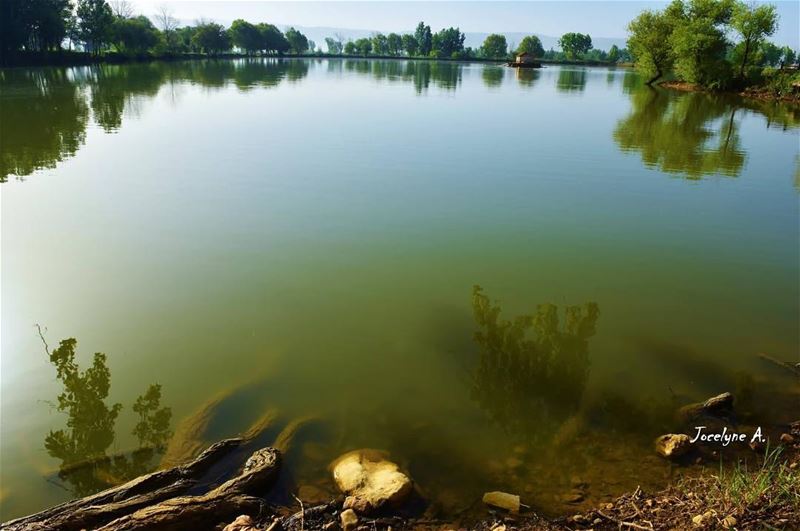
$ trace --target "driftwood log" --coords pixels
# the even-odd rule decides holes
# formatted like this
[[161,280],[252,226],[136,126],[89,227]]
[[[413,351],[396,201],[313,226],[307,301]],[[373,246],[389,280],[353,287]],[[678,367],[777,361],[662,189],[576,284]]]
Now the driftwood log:
[[276,479],[280,464],[280,453],[271,447],[255,451],[245,463],[238,475],[217,486],[209,485],[207,493],[189,495],[189,490],[200,490],[203,486],[203,478],[209,470],[249,441],[245,438],[236,438],[222,441],[211,446],[189,463],[139,477],[129,482],[88,497],[64,503],[36,514],[8,522],[0,527],[4,531],[27,531],[96,529],[107,531],[210,529],[226,518],[244,512],[260,511],[264,502],[251,494],[262,493]]

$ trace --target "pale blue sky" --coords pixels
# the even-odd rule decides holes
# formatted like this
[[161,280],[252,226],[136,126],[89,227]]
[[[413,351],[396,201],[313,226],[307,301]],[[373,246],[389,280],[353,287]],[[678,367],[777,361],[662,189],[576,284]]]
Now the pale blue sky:
[[[257,0],[132,0],[138,11],[146,15],[152,14],[160,4],[168,4],[182,21],[192,21],[201,18],[212,19],[226,24],[236,18],[244,18],[255,22],[264,21],[281,25],[318,26],[385,31],[409,31],[422,19],[436,30],[445,26],[457,26],[467,32],[527,32],[557,36],[569,31],[579,31],[597,37],[625,37],[627,23],[643,9],[663,7],[668,2],[631,0],[613,1],[587,0],[579,1],[455,1],[449,2],[405,1],[401,2],[378,0],[368,2],[314,1],[296,1],[270,2]],[[800,1],[779,1],[775,3],[781,16],[780,28],[773,38],[774,42],[798,48],[800,39]]]

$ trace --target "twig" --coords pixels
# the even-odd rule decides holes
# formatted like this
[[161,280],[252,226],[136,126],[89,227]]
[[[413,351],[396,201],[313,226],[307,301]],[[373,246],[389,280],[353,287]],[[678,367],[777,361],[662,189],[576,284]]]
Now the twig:
[[[34,326],[37,328],[38,334],[45,347],[45,350],[49,357],[50,353],[49,346],[45,338],[43,333],[42,328],[37,322]],[[45,328],[44,330],[45,334],[47,332],[47,328]]]
[[300,505],[301,511],[301,531],[304,531],[304,506],[302,501],[298,497],[293,494],[293,497],[297,500]]
[[628,522],[619,522],[620,526],[630,527],[646,531],[652,531],[653,529],[652,525],[649,527],[642,526],[634,523]]

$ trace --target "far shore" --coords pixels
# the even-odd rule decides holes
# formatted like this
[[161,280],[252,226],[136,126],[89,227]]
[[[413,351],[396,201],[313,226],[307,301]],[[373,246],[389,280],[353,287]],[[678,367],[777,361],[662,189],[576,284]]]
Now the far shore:
[[[120,64],[159,61],[177,61],[227,59],[296,59],[300,58],[311,59],[389,60],[437,61],[465,63],[506,64],[511,58],[441,58],[422,56],[377,55],[355,55],[322,53],[300,54],[260,54],[256,55],[231,52],[216,54],[184,53],[178,54],[151,54],[147,53],[135,55],[115,53],[107,53],[99,55],[83,52],[64,50],[60,52],[35,53],[20,53],[15,56],[4,58],[1,68],[20,67],[45,67],[80,66],[96,64]],[[616,63],[586,60],[557,60],[537,59],[543,65],[563,65],[616,67],[629,68],[633,66],[628,63]]]

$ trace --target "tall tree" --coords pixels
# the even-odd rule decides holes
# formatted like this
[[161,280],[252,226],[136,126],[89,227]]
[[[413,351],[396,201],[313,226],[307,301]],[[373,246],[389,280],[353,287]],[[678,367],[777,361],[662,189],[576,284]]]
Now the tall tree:
[[208,54],[217,54],[229,50],[231,46],[230,38],[227,32],[221,25],[211,22],[206,23],[201,23],[196,26],[192,40],[199,49]]
[[432,49],[437,52],[440,57],[450,57],[464,50],[465,35],[457,28],[450,27],[442,30],[433,35],[432,44]]
[[126,18],[116,17],[112,27],[112,34],[111,39],[119,50],[128,53],[143,53],[156,46],[159,41],[159,35],[158,31],[149,19],[145,15],[132,18]]
[[387,37],[387,43],[388,53],[391,55],[399,55],[403,48],[402,38],[400,34],[394,33],[390,33]]
[[105,0],[78,0],[77,14],[79,21],[79,30],[81,38],[86,44],[88,49],[97,54],[108,42],[114,20],[114,16],[110,7]]
[[665,13],[647,10],[639,14],[628,26],[629,36],[628,47],[634,59],[636,68],[648,77],[646,83],[650,85],[662,77],[672,67],[673,57],[670,45],[670,37],[672,33],[672,25]]
[[242,50],[246,53],[251,54],[263,49],[261,34],[258,28],[254,25],[242,19],[236,19],[231,24],[229,31],[232,44]]
[[167,50],[172,51],[176,48],[178,39],[177,38],[176,31],[178,27],[178,21],[174,16],[173,12],[170,7],[163,3],[157,10],[154,16],[155,21],[157,26],[162,30]]
[[571,32],[565,34],[559,39],[558,44],[566,54],[568,58],[573,59],[589,51],[593,47],[591,38],[588,34],[584,34]]
[[328,53],[333,54],[341,54],[343,50],[343,46],[342,42],[330,37],[326,37],[325,40],[328,52]]
[[545,52],[544,50],[540,38],[534,35],[530,35],[523,38],[516,50],[516,54],[527,53],[532,55],[535,57],[543,57]]
[[361,38],[356,40],[354,44],[356,50],[360,55],[367,56],[372,50],[372,40],[368,38]]
[[744,79],[746,68],[753,58],[755,52],[766,37],[772,35],[777,28],[777,14],[775,6],[767,4],[757,5],[740,2],[735,5],[731,19],[731,26],[742,39],[736,48],[739,59],[739,77]]
[[381,33],[375,33],[372,38],[372,52],[377,55],[384,55],[388,54],[388,38]]
[[675,0],[665,9],[665,14],[672,24],[673,30],[669,40],[675,60],[674,66],[675,72],[682,80],[692,83],[720,88],[726,84],[731,76],[731,69],[726,57],[729,47],[729,43],[726,37],[727,25],[730,21],[735,4],[733,0]]
[[414,35],[408,34],[402,34],[402,48],[404,49],[408,56],[416,56],[419,50],[419,46],[417,40]]
[[433,43],[432,38],[432,34],[430,26],[425,25],[424,22],[420,22],[417,27],[415,33],[415,37],[418,48],[418,53],[421,55],[426,56],[431,52]]
[[260,23],[256,26],[260,34],[261,42],[261,49],[269,53],[273,53],[282,54],[287,52],[290,48],[289,42],[284,35],[275,25],[264,23]]
[[303,53],[308,50],[309,44],[306,36],[291,26],[285,33],[285,37],[289,44],[290,49],[293,53],[298,54]]
[[481,47],[481,52],[484,57],[491,58],[501,58],[506,56],[508,52],[507,42],[505,36],[500,34],[490,34],[485,39]]

